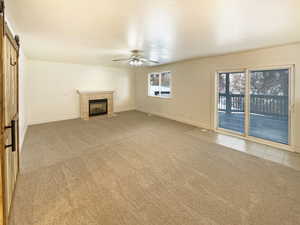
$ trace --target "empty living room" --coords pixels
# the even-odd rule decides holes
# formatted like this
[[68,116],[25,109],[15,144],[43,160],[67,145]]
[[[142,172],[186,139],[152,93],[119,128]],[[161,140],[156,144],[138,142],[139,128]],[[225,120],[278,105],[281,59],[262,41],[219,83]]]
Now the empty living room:
[[290,0],[119,0],[0,0],[0,193],[0,225],[300,225],[300,0]]

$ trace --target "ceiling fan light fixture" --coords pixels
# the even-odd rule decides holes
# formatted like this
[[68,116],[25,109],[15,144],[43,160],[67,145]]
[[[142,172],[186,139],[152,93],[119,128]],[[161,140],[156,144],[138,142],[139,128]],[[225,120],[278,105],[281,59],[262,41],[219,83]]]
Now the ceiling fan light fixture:
[[143,64],[144,63],[140,60],[138,59],[133,59],[129,61],[129,65],[134,66],[142,66]]
[[145,65],[145,66],[149,64],[157,64],[160,62],[145,58],[138,53],[142,51],[136,50],[134,50],[130,52],[132,53],[131,56],[128,58],[124,58],[114,59],[111,61],[117,62],[126,61],[130,66],[134,66],[136,67]]

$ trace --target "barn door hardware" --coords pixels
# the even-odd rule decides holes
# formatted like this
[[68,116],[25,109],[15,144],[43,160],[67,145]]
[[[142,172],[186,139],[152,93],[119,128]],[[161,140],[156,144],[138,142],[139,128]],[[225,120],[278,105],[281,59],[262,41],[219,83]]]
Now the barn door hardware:
[[17,65],[17,64],[16,60],[14,63],[13,60],[12,56],[10,56],[10,65],[13,66]]
[[19,35],[15,35],[15,40],[18,46],[19,48],[20,46],[20,39]]
[[11,124],[10,126],[5,126],[5,129],[11,129],[11,144],[9,145],[5,145],[5,148],[12,148],[12,152],[15,152],[16,150],[16,143],[15,130],[15,126],[16,122],[17,121],[13,120],[12,119]]

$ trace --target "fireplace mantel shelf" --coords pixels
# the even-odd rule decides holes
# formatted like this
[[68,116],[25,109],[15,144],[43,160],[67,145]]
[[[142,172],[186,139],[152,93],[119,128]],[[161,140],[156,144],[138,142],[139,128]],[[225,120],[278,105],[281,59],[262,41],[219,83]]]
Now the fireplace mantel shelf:
[[113,91],[83,91],[77,90],[77,93],[80,95],[87,95],[102,94],[112,94],[115,92]]
[[79,93],[80,99],[80,117],[85,120],[89,120],[89,101],[92,100],[103,99],[107,99],[107,105],[108,103],[107,111],[107,115],[108,117],[112,117],[113,115],[113,99],[114,91],[81,91],[77,90],[78,95]]

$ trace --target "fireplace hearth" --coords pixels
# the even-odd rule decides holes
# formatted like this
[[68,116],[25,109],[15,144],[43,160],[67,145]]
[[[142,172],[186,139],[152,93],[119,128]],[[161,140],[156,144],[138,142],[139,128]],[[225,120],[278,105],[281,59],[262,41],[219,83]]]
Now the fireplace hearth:
[[103,115],[107,114],[108,110],[108,103],[107,99],[92,99],[94,100],[89,100],[89,116],[94,116]]

